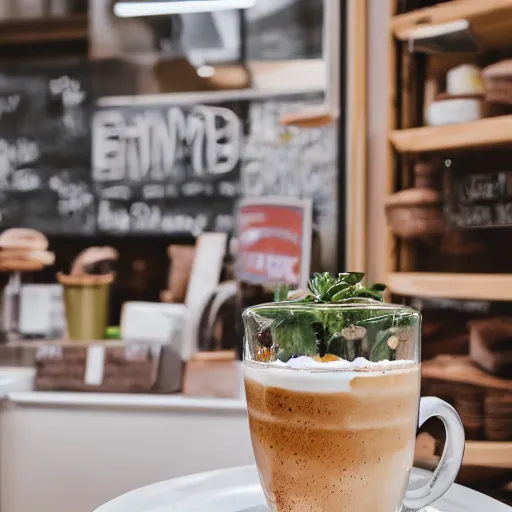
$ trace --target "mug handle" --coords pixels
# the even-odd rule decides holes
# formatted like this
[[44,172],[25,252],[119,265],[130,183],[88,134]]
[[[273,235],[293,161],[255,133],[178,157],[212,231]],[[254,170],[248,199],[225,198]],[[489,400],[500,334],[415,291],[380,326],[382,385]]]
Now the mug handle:
[[441,459],[432,477],[428,483],[416,489],[407,489],[403,503],[404,507],[403,512],[410,512],[417,511],[433,503],[446,493],[455,480],[462,464],[465,445],[465,436],[463,426],[459,416],[453,407],[436,397],[425,397],[420,400],[419,428],[430,418],[437,417],[443,421],[446,431],[446,442]]

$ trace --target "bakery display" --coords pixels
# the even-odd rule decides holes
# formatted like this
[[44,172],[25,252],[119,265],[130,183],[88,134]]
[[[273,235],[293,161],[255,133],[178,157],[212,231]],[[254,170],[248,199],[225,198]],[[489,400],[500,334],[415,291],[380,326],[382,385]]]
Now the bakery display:
[[93,246],[86,249],[77,256],[73,262],[71,269],[70,275],[74,276],[89,275],[103,275],[113,272],[115,263],[119,257],[118,251],[111,247],[106,246],[102,247]]
[[50,266],[54,264],[55,260],[55,255],[51,252],[47,250],[49,245],[48,240],[44,234],[35,230],[23,228],[13,228],[5,231],[0,234],[0,271],[7,272],[20,272],[37,271],[41,270],[46,266]]

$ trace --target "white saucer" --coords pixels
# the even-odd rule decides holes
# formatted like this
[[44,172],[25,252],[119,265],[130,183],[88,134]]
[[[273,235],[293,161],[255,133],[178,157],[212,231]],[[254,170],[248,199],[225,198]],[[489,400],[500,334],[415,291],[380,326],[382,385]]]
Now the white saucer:
[[[115,499],[99,508],[94,512],[170,512],[241,512],[268,512],[256,469],[252,466],[247,466],[192,475],[159,483],[135,490]],[[446,495],[433,506],[421,512],[512,512],[512,508],[471,490],[458,485],[453,485]],[[414,469],[411,477],[413,485],[420,486],[430,475],[427,471]]]

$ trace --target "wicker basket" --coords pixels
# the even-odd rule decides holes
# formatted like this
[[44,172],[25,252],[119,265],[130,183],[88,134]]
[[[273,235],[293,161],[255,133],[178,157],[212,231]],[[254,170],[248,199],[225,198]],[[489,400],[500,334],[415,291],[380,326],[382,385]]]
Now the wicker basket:
[[485,408],[485,418],[484,423],[486,440],[495,441],[512,440],[512,393],[498,392],[493,392],[489,391],[485,397],[484,410]]
[[512,441],[512,381],[503,380],[488,375],[474,365],[467,356],[440,356],[423,364],[422,375],[423,394],[438,396],[455,407],[460,415],[468,440]]
[[439,192],[433,189],[427,188],[414,188],[398,192],[388,197],[386,204],[386,212],[388,223],[392,232],[397,236],[408,239],[422,238],[440,235],[444,232],[445,228],[444,216],[441,207],[441,198]]
[[471,386],[455,386],[449,382],[445,382],[423,378],[422,385],[424,395],[434,396],[438,397],[452,405],[457,411],[460,417],[464,427],[466,438],[469,440],[476,440],[485,438],[485,424],[484,401],[485,395],[478,388]]

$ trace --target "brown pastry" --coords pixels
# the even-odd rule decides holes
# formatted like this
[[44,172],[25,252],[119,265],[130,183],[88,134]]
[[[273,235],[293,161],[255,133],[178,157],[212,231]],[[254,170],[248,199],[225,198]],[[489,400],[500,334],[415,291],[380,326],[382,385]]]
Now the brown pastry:
[[14,228],[4,231],[0,236],[0,248],[22,249],[44,251],[49,247],[48,239],[40,232],[35,230],[24,228]]
[[48,251],[40,250],[12,249],[11,248],[0,250],[0,263],[6,263],[12,261],[23,261],[38,262],[45,266],[53,265],[55,261],[55,257],[54,253]]
[[15,261],[11,260],[5,261],[0,261],[0,272],[30,272],[39,271],[43,269],[44,265],[38,261],[20,260]]
[[70,275],[74,276],[87,275],[100,275],[112,273],[114,264],[119,258],[119,253],[112,247],[104,246],[106,247],[90,247],[79,254],[75,259],[73,263]]

